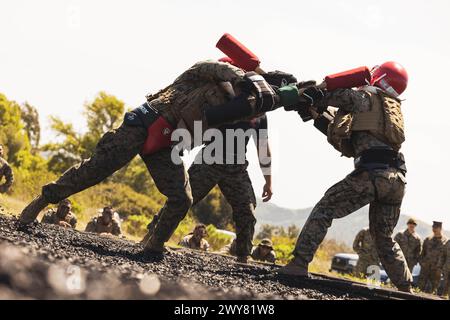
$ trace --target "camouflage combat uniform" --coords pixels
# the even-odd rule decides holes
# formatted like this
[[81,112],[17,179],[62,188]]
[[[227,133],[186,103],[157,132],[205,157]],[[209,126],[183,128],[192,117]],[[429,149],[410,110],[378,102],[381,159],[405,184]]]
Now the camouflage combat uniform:
[[439,267],[442,271],[443,269],[444,279],[444,286],[443,295],[447,295],[449,300],[450,298],[450,242],[448,239],[447,241],[444,248],[443,253],[439,262]]
[[[217,185],[232,208],[233,219],[236,227],[236,256],[243,257],[250,255],[252,247],[252,241],[254,234],[254,228],[256,221],[254,214],[256,206],[256,199],[253,187],[247,169],[248,164],[246,160],[244,164],[238,164],[237,153],[247,151],[245,150],[240,151],[236,149],[232,155],[235,164],[207,164],[203,163],[199,164],[194,163],[188,170],[190,183],[194,200],[194,204],[200,201]],[[245,131],[249,129],[253,129],[257,130],[254,138],[257,147],[262,139],[267,140],[268,138],[265,134],[261,137],[261,130],[267,130],[267,118],[265,115],[250,122],[241,122],[231,125],[224,126],[220,128],[224,135],[227,130],[232,130],[241,129]],[[245,142],[245,149],[249,139],[247,138]],[[228,152],[228,156],[230,156],[230,150],[223,150]],[[226,141],[224,141],[224,148],[226,145]]]
[[180,241],[179,245],[187,248],[205,251],[208,251],[209,249],[209,245],[208,241],[202,238],[199,242],[194,241],[193,235],[187,235]]
[[87,225],[85,231],[88,232],[97,233],[99,234],[104,233],[108,233],[113,235],[118,236],[122,234],[121,228],[119,223],[116,219],[112,218],[109,224],[105,224],[101,215],[97,217],[94,217]]
[[[399,218],[401,205],[405,189],[405,177],[398,168],[389,167],[384,169],[366,170],[355,170],[343,180],[331,187],[313,209],[300,234],[293,254],[295,257],[292,263],[302,268],[306,269],[326,234],[334,219],[342,218],[369,204],[369,228],[377,249],[378,255],[390,278],[397,287],[408,290],[412,282],[412,277],[403,254],[399,246],[391,237]],[[320,102],[321,107],[331,106],[338,107],[341,112],[353,115],[372,111],[372,94],[365,90],[338,89],[327,93],[325,98]],[[393,146],[377,138],[368,131],[352,131],[348,143],[352,147],[355,159],[366,150],[378,147],[391,149]],[[375,94],[380,97],[379,93]]]
[[51,209],[44,214],[44,215],[41,221],[42,223],[53,224],[58,224],[62,221],[63,221],[69,224],[74,230],[76,227],[77,223],[77,219],[75,215],[71,212],[70,212],[63,218],[62,218],[57,214],[57,210]]
[[[119,128],[107,132],[99,141],[91,157],[85,160],[66,171],[58,180],[42,187],[42,196],[37,198],[22,212],[21,220],[25,222],[29,220],[28,214],[33,215],[36,211],[35,207],[45,207],[45,203],[58,203],[59,201],[99,183],[124,166],[141,152],[147,137],[147,129],[141,126],[133,126],[123,123]],[[175,129],[177,126],[188,127],[191,119],[201,120],[203,107],[225,103],[229,98],[229,93],[222,87],[222,82],[229,82],[233,85],[244,77],[244,72],[240,69],[226,63],[207,61],[198,63],[178,77],[173,84],[148,98],[149,102]],[[171,148],[166,148],[153,154],[141,156],[147,167],[159,191],[168,198],[159,214],[160,222],[156,225],[153,243],[162,244],[168,240],[192,204],[192,196],[187,173],[183,164],[173,164],[171,157]]]
[[3,178],[5,178],[5,182],[4,183],[0,185],[0,193],[5,193],[9,190],[13,183],[14,179],[13,172],[10,166],[6,160],[1,157],[0,158],[0,182],[1,184]]
[[273,263],[275,263],[276,259],[276,254],[274,250],[272,250],[267,254],[264,257],[259,246],[256,246],[253,250],[251,254],[252,259],[258,261]]
[[364,228],[356,236],[353,243],[353,250],[358,254],[359,258],[356,266],[354,272],[354,274],[358,276],[367,274],[368,267],[374,265],[379,267],[379,259],[376,248],[368,228]]
[[420,237],[415,233],[410,233],[407,228],[405,231],[397,233],[394,239],[400,246],[404,254],[409,268],[411,272],[417,263],[418,263],[422,248],[422,242]]
[[439,263],[441,260],[444,253],[445,244],[448,239],[444,236],[440,237],[430,236],[424,240],[423,245],[422,252],[419,260],[421,268],[418,285],[421,290],[425,292],[435,292],[438,288],[441,277],[442,271],[443,271],[440,267]]

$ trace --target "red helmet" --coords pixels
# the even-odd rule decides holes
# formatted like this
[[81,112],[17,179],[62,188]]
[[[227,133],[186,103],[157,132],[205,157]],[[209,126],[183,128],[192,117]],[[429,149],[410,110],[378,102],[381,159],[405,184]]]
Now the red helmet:
[[391,62],[386,62],[379,66],[375,66],[371,71],[372,75],[371,85],[378,87],[382,89],[388,93],[396,97],[403,93],[407,86],[408,80],[408,75],[406,71],[403,66],[396,62],[389,61]]

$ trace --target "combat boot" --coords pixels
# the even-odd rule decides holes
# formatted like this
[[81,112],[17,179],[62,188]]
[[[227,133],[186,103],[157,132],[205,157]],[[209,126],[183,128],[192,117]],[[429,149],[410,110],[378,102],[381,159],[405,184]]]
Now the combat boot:
[[411,286],[409,285],[405,286],[401,286],[397,287],[398,291],[407,293],[414,294],[414,291],[413,291]]
[[295,261],[295,259],[294,259],[286,265],[278,270],[277,273],[283,275],[295,276],[302,277],[308,277],[308,267],[301,264]]
[[150,236],[148,240],[146,242],[144,248],[144,255],[147,254],[161,254],[165,252],[164,242],[157,241],[155,238]]
[[147,244],[147,243],[149,240],[151,236],[151,233],[149,232],[147,232],[144,237],[140,242],[140,244],[144,245],[144,248]]
[[37,197],[34,200],[24,208],[19,218],[20,223],[25,224],[29,224],[35,221],[38,215],[44,208],[48,206],[49,203],[46,201],[42,195],[41,195]]

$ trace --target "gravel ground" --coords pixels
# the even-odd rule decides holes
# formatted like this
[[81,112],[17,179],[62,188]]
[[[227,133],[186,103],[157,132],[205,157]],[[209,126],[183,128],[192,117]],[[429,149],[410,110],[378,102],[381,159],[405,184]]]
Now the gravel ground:
[[331,281],[319,278],[313,280],[275,275],[276,266],[256,264],[243,265],[234,262],[234,258],[182,249],[160,256],[143,258],[141,245],[133,242],[70,230],[56,226],[37,223],[26,227],[18,226],[16,218],[0,215],[0,299],[59,299],[63,298],[78,299],[296,299],[300,300],[311,299],[362,299],[371,298],[366,291],[351,290],[342,280],[336,285]]

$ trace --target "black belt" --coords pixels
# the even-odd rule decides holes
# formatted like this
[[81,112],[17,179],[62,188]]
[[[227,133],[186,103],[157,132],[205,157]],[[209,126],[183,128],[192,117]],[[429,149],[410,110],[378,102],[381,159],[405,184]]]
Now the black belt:
[[359,157],[355,158],[355,169],[360,169],[371,170],[382,169],[395,168],[399,170],[405,175],[407,171],[404,156],[402,153],[395,151],[391,149],[383,148],[372,148],[362,152]]

